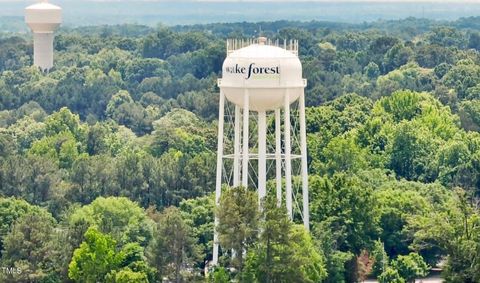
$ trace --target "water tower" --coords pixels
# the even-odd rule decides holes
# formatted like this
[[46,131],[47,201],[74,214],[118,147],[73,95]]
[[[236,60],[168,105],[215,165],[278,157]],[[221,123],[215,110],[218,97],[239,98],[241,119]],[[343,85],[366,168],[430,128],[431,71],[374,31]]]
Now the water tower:
[[[298,41],[272,42],[263,37],[253,40],[227,40],[227,57],[223,64],[223,78],[217,81],[220,89],[216,186],[216,204],[218,205],[221,195],[222,183],[235,187],[240,186],[254,186],[258,189],[259,201],[267,195],[267,179],[275,180],[276,196],[279,205],[286,205],[289,217],[294,220],[294,202],[298,208],[298,213],[303,220],[305,228],[309,229],[308,182],[304,87],[306,87],[306,80],[302,78],[302,66],[298,56]],[[215,231],[214,238],[213,264],[217,264],[219,249],[218,236]],[[299,188],[295,192],[292,176],[301,175]],[[298,173],[292,174],[293,161],[298,161]],[[299,201],[294,197],[301,194],[303,200]],[[215,227],[219,220],[215,219]],[[291,108],[295,103],[296,109]]]
[[31,29],[33,33],[34,45],[34,65],[40,67],[43,71],[47,71],[53,67],[53,31],[61,24],[62,18],[62,9],[55,5],[48,3],[47,0],[43,0],[42,2],[28,6],[25,10],[25,21]]

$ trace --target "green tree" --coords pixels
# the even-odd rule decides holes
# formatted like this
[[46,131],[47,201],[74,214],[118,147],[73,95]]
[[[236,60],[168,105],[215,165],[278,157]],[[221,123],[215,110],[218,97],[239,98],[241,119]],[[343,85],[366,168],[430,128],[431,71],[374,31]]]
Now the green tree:
[[[119,244],[125,244],[131,242],[136,242],[145,247],[152,237],[153,223],[146,215],[144,210],[135,203],[128,199],[123,197],[99,197],[90,204],[75,210],[68,217],[68,224],[73,232],[77,228],[84,231],[76,234],[83,234],[88,227],[93,226],[97,228],[102,233],[108,234]],[[78,239],[71,239],[77,242],[78,246]]]
[[3,241],[4,237],[8,234],[16,220],[27,214],[32,213],[40,213],[41,209],[39,207],[31,205],[23,199],[12,198],[14,197],[6,198],[0,197],[0,251],[3,251]]
[[69,182],[71,186],[66,194],[66,198],[71,201],[83,204],[89,204],[99,197],[110,193],[115,189],[115,185],[112,184],[112,180],[115,180],[114,171],[114,160],[110,156],[104,155],[98,155],[89,157],[84,154],[75,160],[69,172]]
[[352,136],[340,136],[332,139],[328,145],[324,148],[323,153],[324,158],[327,160],[326,164],[322,166],[325,170],[319,170],[320,172],[324,171],[331,175],[335,173],[346,172],[354,173],[362,169],[366,169],[368,165],[367,162],[367,156],[366,151],[359,147]]
[[473,62],[474,61],[467,59],[459,60],[446,74],[443,79],[446,86],[455,90],[459,98],[459,99],[470,98],[476,98],[469,94],[468,90],[477,86],[480,82],[480,67]]
[[389,258],[386,252],[385,251],[383,242],[382,242],[378,240],[374,242],[374,245],[371,254],[374,260],[374,264],[372,270],[372,275],[377,277],[385,271],[389,265]]
[[15,138],[19,151],[23,152],[29,149],[34,142],[44,137],[46,133],[46,127],[44,123],[35,121],[31,116],[27,116],[18,120],[13,124],[8,127],[8,129],[2,131]]
[[413,243],[413,239],[407,228],[408,218],[417,215],[426,215],[430,210],[430,204],[425,197],[422,196],[420,192],[415,191],[420,184],[414,183],[393,181],[381,185],[385,187],[375,192],[375,196],[378,203],[379,224],[382,230],[380,236],[385,250],[390,257],[394,258],[402,254],[407,254],[409,251],[409,245]]
[[155,281],[155,270],[147,264],[147,260],[144,254],[144,248],[137,243],[126,243],[117,254],[119,258],[119,264],[117,269],[109,272],[106,277],[106,281],[109,282],[121,283],[125,282],[146,283]]
[[59,110],[46,118],[45,122],[46,132],[47,136],[51,136],[65,132],[70,132],[74,136],[77,141],[84,141],[86,136],[86,127],[80,123],[80,119],[78,115],[73,114],[68,108],[64,107]]
[[408,180],[421,180],[430,181],[435,178],[436,174],[434,155],[435,150],[438,148],[433,137],[415,125],[404,121],[398,125],[393,137],[391,150],[390,163],[389,167],[400,177],[406,178]]
[[61,132],[61,133],[51,136],[46,137],[38,141],[34,142],[32,146],[29,151],[30,154],[42,156],[49,158],[57,162],[60,168],[71,168],[72,165],[79,156],[79,151],[77,142],[74,137],[70,132]]
[[111,273],[109,273],[108,277],[107,282],[124,283],[146,283],[151,282],[148,280],[148,276],[145,273],[132,271],[131,269],[127,267],[128,268],[124,268],[117,272]]
[[219,267],[209,274],[209,281],[207,282],[216,283],[226,283],[230,282],[230,277],[227,271],[223,267]]
[[263,212],[263,220],[261,225],[262,231],[257,245],[248,254],[244,274],[241,274],[243,279],[247,282],[268,282],[322,282],[326,275],[324,259],[316,249],[312,239],[306,230],[302,226],[293,224],[288,217],[285,207],[278,207],[276,201],[273,197],[269,197],[264,203]]
[[379,282],[382,283],[406,283],[405,279],[401,277],[397,270],[390,267],[386,267],[388,268],[378,277]]
[[62,260],[68,260],[62,253],[61,246],[61,242],[57,242],[58,239],[56,234],[61,232],[57,231],[56,220],[47,212],[43,210],[32,210],[17,219],[9,233],[4,238],[4,248],[1,262],[3,266],[14,267],[20,268],[23,271],[19,274],[10,275],[11,277],[6,279],[10,282],[29,282],[33,281],[38,282],[60,280],[63,264]]
[[215,135],[213,131],[209,128],[194,114],[188,111],[181,109],[174,109],[163,117],[153,123],[154,130],[151,141],[150,147],[151,151],[154,156],[159,156],[170,150],[175,149],[185,154],[195,155],[207,150],[211,146],[210,141]]
[[411,253],[405,256],[401,255],[395,260],[391,262],[392,268],[396,269],[401,277],[405,279],[406,282],[415,282],[415,279],[419,277],[425,277],[428,273],[429,267],[424,261],[422,257],[417,253]]
[[383,76],[378,77],[377,82],[376,80],[378,95],[381,96],[388,96],[396,91],[406,89],[416,91],[429,91],[433,90],[434,84],[434,75],[433,70],[421,68],[415,62],[411,62],[405,65],[404,65],[399,68],[394,70]]
[[191,229],[183,219],[180,210],[175,207],[168,207],[158,217],[157,229],[154,237],[149,249],[149,258],[153,265],[157,268],[160,278],[166,277],[178,283],[187,281],[185,274],[186,269],[192,266],[192,262],[198,257],[198,248],[192,234]]
[[133,103],[133,100],[129,92],[125,90],[120,90],[120,91],[113,95],[108,103],[107,107],[105,112],[108,117],[113,117],[117,108],[121,105],[125,103]]
[[475,282],[479,280],[480,268],[480,262],[476,255],[476,251],[479,247],[478,242],[480,235],[478,227],[480,227],[480,217],[477,209],[471,205],[468,195],[462,189],[456,189],[455,193],[442,200],[436,197],[438,203],[435,210],[426,215],[419,215],[410,219],[409,224],[410,229],[414,232],[415,240],[412,246],[416,249],[421,249],[425,247],[437,247],[445,254],[447,254],[447,259],[442,276],[449,282]]
[[217,232],[219,236],[219,242],[223,249],[228,250],[233,250],[235,253],[235,257],[232,261],[233,265],[241,271],[243,266],[243,252],[247,250],[256,240],[258,234],[259,222],[259,213],[258,196],[255,192],[251,191],[244,187],[239,187],[235,188],[229,188],[224,191],[217,207],[216,214],[218,218]]
[[61,193],[56,190],[61,182],[60,173],[56,164],[49,159],[38,156],[30,156],[14,155],[0,161],[0,190],[4,196],[13,196],[24,199],[28,202],[35,205],[47,205],[52,209],[52,213],[56,215],[60,214],[61,203],[56,202],[56,197],[61,198]]
[[310,177],[310,186],[311,194],[315,196],[312,200],[310,205],[311,209],[311,221],[322,225],[323,229],[328,229],[335,232],[335,240],[337,249],[344,252],[350,251],[359,254],[362,249],[368,248],[370,242],[377,238],[379,228],[377,223],[376,206],[377,206],[372,187],[368,184],[363,182],[357,177],[338,173],[329,178],[321,178],[317,176]]
[[75,250],[71,261],[69,265],[69,270],[68,274],[69,278],[77,282],[83,282],[88,283],[101,282],[105,280],[105,276],[112,270],[118,267],[120,260],[119,256],[116,253],[116,242],[112,237],[103,234],[94,228],[89,228],[85,234],[85,241]]
[[364,73],[366,74],[368,78],[372,79],[376,79],[379,76],[380,72],[379,66],[375,63],[374,62],[370,62],[364,69]]
[[201,266],[209,257],[210,259],[213,247],[213,240],[214,218],[215,204],[214,195],[212,194],[202,197],[197,197],[199,198],[185,200],[181,202],[179,207],[182,213],[182,216],[186,224],[191,227],[193,237],[197,239],[197,243],[202,250],[201,254],[205,256],[200,264]]

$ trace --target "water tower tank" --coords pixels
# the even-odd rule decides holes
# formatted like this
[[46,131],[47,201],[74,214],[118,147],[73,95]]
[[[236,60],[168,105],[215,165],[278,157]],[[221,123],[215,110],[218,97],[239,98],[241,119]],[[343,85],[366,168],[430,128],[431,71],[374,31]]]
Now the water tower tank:
[[258,43],[233,51],[228,55],[223,64],[223,78],[219,81],[219,85],[228,100],[243,108],[243,99],[246,88],[249,93],[249,110],[254,111],[265,111],[274,110],[281,107],[284,103],[285,92],[289,91],[290,102],[297,100],[303,91],[307,81],[302,78],[302,65],[295,51],[295,47],[293,44],[291,50],[277,46],[266,44],[266,38],[259,38]]
[[32,31],[34,40],[34,65],[38,66],[43,70],[49,70],[53,65],[53,31],[62,23],[62,9],[55,5],[48,3],[46,0],[39,3],[28,6],[25,10],[25,21]]

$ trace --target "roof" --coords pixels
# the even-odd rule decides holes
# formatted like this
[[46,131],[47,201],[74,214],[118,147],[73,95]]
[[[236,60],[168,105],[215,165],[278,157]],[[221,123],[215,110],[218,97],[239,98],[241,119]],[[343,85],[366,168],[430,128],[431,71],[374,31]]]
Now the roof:
[[24,9],[28,10],[61,10],[61,7],[57,6],[47,2],[40,2],[42,3],[37,3],[29,6]]

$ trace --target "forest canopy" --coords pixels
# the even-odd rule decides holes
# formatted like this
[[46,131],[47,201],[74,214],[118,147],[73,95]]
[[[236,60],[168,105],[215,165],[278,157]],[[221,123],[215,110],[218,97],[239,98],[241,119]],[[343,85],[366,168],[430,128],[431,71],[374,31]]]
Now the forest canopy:
[[[20,272],[0,273],[1,282],[206,282],[357,282],[372,276],[383,282],[408,282],[427,275],[432,267],[440,267],[446,282],[480,282],[480,257],[480,36],[477,17],[453,22],[438,22],[414,19],[355,25],[315,22],[304,23],[283,21],[261,24],[264,35],[272,39],[299,39],[304,76],[309,82],[306,90],[311,232],[288,220],[287,213],[268,196],[260,210],[256,192],[251,188],[226,188],[218,208],[214,202],[218,105],[217,79],[221,74],[226,38],[250,38],[258,35],[255,23],[244,23],[150,28],[138,25],[85,27],[61,30],[55,37],[55,66],[48,74],[32,66],[32,39],[20,33],[0,36],[0,266]],[[204,271],[212,258],[214,213],[218,214],[223,257],[205,280]]]

